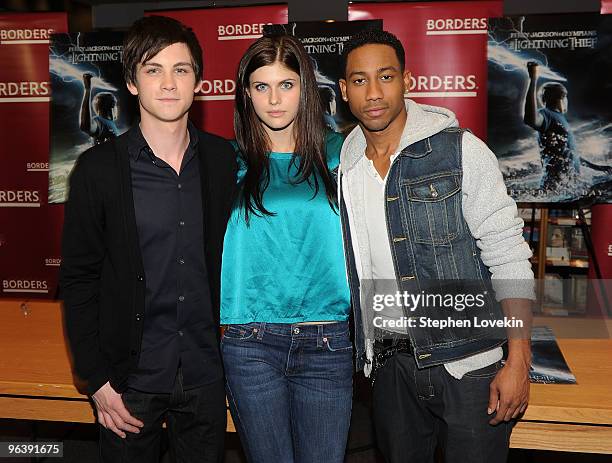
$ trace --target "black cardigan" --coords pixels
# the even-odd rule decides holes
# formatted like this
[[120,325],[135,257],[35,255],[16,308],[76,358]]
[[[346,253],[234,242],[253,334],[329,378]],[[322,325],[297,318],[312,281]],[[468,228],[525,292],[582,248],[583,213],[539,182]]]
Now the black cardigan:
[[[108,381],[119,393],[125,389],[128,376],[137,365],[141,346],[145,293],[145,278],[136,225],[127,142],[129,132],[111,141],[94,147],[81,155],[71,175],[69,200],[66,204],[62,242],[62,261],[60,271],[60,296],[64,301],[66,329],[77,377],[87,382],[86,392],[92,394]],[[203,132],[199,132],[199,152],[205,245],[205,255],[215,322],[219,322],[221,256],[224,236],[234,197],[237,171],[235,151],[225,139]]]

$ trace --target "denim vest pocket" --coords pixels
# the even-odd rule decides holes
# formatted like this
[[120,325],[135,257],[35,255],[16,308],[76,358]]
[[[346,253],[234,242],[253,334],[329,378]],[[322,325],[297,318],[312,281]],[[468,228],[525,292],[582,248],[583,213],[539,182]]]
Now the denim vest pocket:
[[410,212],[411,225],[414,232],[415,242],[429,244],[448,244],[458,236],[460,230],[461,206],[461,175],[453,173],[441,173],[434,177],[423,179],[408,183],[405,186]]

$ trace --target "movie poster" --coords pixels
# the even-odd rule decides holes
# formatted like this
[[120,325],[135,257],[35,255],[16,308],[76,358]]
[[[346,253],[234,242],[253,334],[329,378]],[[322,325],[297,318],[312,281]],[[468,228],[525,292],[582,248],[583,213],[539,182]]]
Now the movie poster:
[[579,201],[584,202],[602,202],[612,200],[612,87],[609,82],[612,71],[612,18],[595,14],[573,14],[498,18],[490,20],[488,51],[489,74],[488,99],[488,143],[497,156],[510,194],[516,201],[550,203]]
[[264,34],[286,33],[296,36],[301,42],[312,59],[327,127],[331,130],[348,134],[357,123],[352,115],[348,106],[342,99],[338,82],[343,75],[341,55],[344,43],[349,40],[352,35],[364,29],[382,30],[382,20],[365,20],[363,21],[339,22],[295,22],[284,25],[269,25],[264,27]]
[[92,33],[54,34],[50,43],[49,66],[51,86],[51,137],[49,175],[49,203],[61,203],[66,201],[68,191],[68,177],[79,155],[89,148],[118,136],[127,130],[131,125],[133,118],[137,113],[137,100],[127,90],[122,73],[122,33]]

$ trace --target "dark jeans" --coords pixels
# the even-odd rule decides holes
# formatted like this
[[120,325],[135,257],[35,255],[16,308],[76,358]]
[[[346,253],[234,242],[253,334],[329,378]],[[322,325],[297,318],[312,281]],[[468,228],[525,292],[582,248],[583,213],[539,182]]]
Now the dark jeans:
[[173,393],[169,394],[146,393],[130,389],[121,395],[126,407],[131,414],[142,421],[144,425],[138,434],[127,432],[127,437],[123,439],[100,425],[100,451],[101,461],[105,463],[157,463],[160,459],[160,446],[162,431],[162,422],[166,421],[168,433],[171,460],[178,463],[189,462],[219,462],[223,461],[227,413],[225,398],[224,385],[222,380],[196,388],[183,390],[181,373],[179,369]]
[[347,321],[329,324],[305,325],[254,323],[243,325],[230,325],[225,331],[222,340],[222,350],[226,376],[226,386],[230,408],[246,454],[251,463],[312,463],[316,462],[343,463],[349,427],[352,402],[352,349]]
[[373,412],[378,446],[388,463],[433,463],[436,445],[440,443],[446,463],[504,463],[507,458],[512,424],[503,422],[495,427],[487,422],[493,417],[487,414],[490,384],[500,367],[499,362],[487,367],[467,373],[460,381],[452,377],[442,365],[418,370],[413,356],[408,353],[397,353],[379,370],[373,389]]

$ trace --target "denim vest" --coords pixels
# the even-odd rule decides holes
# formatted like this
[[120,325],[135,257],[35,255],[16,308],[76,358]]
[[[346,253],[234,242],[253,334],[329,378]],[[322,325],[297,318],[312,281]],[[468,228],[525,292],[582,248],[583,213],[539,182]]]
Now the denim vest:
[[[480,259],[480,252],[462,214],[462,157],[461,142],[464,130],[457,128],[448,128],[433,136],[408,146],[399,154],[390,167],[385,190],[385,213],[397,284],[400,291],[416,292],[431,282],[454,280],[468,281],[482,289],[486,303],[484,312],[479,313],[479,320],[500,320],[502,316],[501,307],[494,297],[490,287],[490,272]],[[424,367],[442,364],[497,347],[505,342],[504,328],[474,327],[465,330],[430,328],[407,329],[418,366]],[[360,287],[346,205],[341,188],[339,202],[354,320],[357,369],[361,369],[366,361],[363,322],[361,308]],[[449,310],[454,319],[470,318],[469,311]]]

